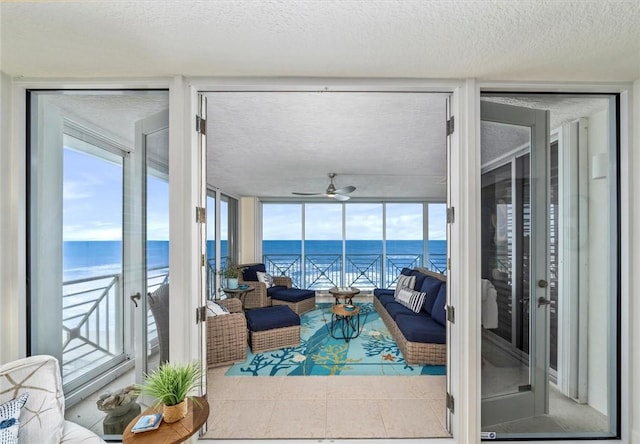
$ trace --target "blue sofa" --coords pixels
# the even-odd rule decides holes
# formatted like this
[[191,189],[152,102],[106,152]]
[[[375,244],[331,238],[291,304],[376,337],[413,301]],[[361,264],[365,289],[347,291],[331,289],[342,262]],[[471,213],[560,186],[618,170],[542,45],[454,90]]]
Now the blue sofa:
[[416,276],[414,290],[427,293],[421,310],[417,313],[396,301],[394,297],[395,289],[375,289],[373,301],[376,310],[396,341],[407,364],[416,365],[446,365],[446,279],[444,275],[421,268],[410,269],[404,268],[401,273],[408,276]]

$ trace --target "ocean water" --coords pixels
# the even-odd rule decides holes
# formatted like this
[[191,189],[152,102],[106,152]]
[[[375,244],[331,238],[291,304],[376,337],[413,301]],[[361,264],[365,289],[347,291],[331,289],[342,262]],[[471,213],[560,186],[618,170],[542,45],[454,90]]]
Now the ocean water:
[[[118,241],[66,241],[63,246],[63,278],[65,282],[70,280],[115,274],[122,272],[122,243]],[[147,241],[147,260],[149,269],[164,267],[168,266],[169,254],[169,241]],[[268,240],[263,242],[263,254],[273,255],[300,254],[302,243],[296,240]],[[423,254],[423,241],[387,240],[387,255],[400,255]],[[340,254],[342,250],[342,240],[307,240],[305,244],[305,254]],[[346,245],[347,254],[380,254],[382,250],[382,241],[362,240],[347,240]],[[446,240],[430,240],[428,244],[429,253],[442,258],[446,253]],[[207,244],[207,257],[214,257],[214,242],[210,240]],[[224,258],[227,254],[227,241],[221,241],[221,254]]]

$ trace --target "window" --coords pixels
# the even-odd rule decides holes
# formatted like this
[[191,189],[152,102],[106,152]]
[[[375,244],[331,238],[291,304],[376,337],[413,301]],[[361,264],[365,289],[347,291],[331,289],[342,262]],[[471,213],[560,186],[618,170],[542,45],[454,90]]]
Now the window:
[[[263,261],[271,273],[292,276],[295,286],[322,290],[337,286],[356,286],[363,289],[392,286],[403,267],[425,267],[441,273],[446,272],[446,247],[444,209],[445,205],[440,203],[288,203],[262,202]],[[429,227],[436,237],[432,240],[425,236],[425,214],[432,214]]]

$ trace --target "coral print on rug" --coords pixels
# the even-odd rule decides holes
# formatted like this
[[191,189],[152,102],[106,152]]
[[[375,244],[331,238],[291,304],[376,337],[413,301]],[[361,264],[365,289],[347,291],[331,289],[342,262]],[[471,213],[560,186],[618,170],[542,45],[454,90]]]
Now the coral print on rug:
[[348,342],[342,339],[336,339],[331,336],[330,329],[332,312],[330,303],[318,303],[316,309],[301,315],[301,344],[296,347],[291,347],[254,354],[249,351],[246,362],[233,365],[227,372],[226,376],[317,376],[340,375],[370,375],[374,376],[387,375],[399,376],[422,375],[446,375],[446,366],[423,365],[407,365],[396,343],[371,303],[357,304],[360,309],[360,334]]

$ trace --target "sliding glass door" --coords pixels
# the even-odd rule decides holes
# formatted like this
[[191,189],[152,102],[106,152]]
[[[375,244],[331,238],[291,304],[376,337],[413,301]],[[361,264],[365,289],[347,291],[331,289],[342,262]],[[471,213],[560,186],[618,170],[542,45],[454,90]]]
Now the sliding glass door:
[[116,379],[115,385],[120,388],[142,380],[143,374],[168,356],[168,310],[156,310],[150,302],[159,299],[161,287],[168,293],[169,273],[168,264],[168,94],[162,91],[30,91],[29,194],[28,228],[29,353],[54,355],[60,363],[67,408],[72,406]]

